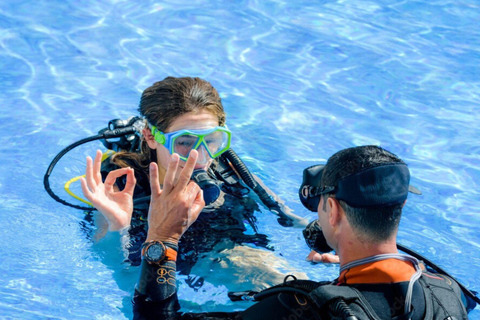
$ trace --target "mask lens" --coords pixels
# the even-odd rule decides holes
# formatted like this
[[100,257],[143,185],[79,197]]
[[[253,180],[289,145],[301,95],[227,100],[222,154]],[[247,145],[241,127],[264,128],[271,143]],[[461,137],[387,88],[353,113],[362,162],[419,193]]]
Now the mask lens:
[[225,132],[218,130],[217,130],[205,136],[204,139],[206,145],[212,157],[216,157],[228,149],[229,145],[229,135]]
[[199,139],[197,136],[188,134],[184,134],[174,139],[173,148],[174,152],[178,154],[182,157],[188,157],[188,156],[190,152],[196,145]]

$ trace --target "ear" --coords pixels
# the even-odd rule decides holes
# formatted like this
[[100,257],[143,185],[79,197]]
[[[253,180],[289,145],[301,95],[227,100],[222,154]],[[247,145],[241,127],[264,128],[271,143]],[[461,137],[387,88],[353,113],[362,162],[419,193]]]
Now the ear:
[[152,134],[150,128],[146,127],[142,130],[142,132],[143,136],[149,147],[154,150],[157,148],[156,142],[153,135]]
[[329,215],[329,222],[332,227],[334,227],[339,224],[343,214],[343,211],[339,203],[335,198],[329,197],[327,201],[327,205],[331,208]]

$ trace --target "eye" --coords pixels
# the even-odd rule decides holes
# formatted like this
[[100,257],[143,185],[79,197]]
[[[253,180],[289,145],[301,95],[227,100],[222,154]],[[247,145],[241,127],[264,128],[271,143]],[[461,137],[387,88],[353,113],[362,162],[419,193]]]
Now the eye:
[[176,145],[179,147],[183,147],[187,148],[188,147],[193,147],[197,141],[197,138],[198,137],[185,135],[185,136],[178,137],[175,141],[175,145]]
[[195,144],[193,142],[189,141],[180,141],[176,142],[176,145],[183,147],[191,147]]

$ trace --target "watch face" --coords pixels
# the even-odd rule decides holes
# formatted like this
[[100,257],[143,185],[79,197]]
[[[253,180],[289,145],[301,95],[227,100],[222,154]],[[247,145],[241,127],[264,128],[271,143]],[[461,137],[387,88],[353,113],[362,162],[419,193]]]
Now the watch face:
[[162,260],[165,254],[165,249],[162,245],[158,243],[154,243],[147,248],[146,255],[150,261],[155,262],[160,262],[161,258]]

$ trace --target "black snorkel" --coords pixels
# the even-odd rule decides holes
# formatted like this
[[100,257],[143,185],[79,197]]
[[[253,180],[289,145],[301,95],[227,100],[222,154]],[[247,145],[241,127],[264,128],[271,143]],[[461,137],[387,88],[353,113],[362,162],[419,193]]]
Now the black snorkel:
[[[323,194],[335,194],[336,199],[345,201],[351,207],[373,207],[381,205],[391,205],[403,203],[407,198],[408,193],[421,194],[419,190],[409,184],[410,178],[408,167],[404,164],[396,163],[392,164],[384,164],[358,172],[339,180],[336,186],[322,186],[322,177],[325,165],[316,165],[306,168],[303,173],[303,180],[299,190],[299,196],[302,203],[307,209],[313,212],[317,212],[320,198]],[[328,244],[318,223],[315,219],[304,229],[303,234],[308,247],[316,252],[325,253],[334,251]],[[480,304],[480,298],[444,270],[420,254],[398,243],[397,244],[398,249],[422,261],[430,268],[436,272],[447,276],[455,280],[466,296],[472,299],[475,303]]]

